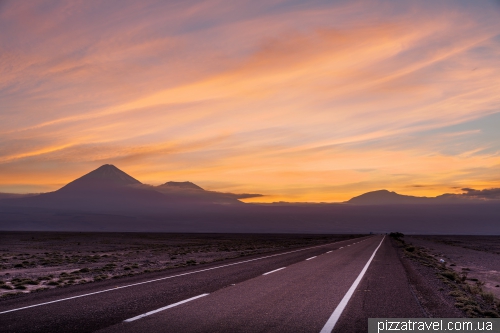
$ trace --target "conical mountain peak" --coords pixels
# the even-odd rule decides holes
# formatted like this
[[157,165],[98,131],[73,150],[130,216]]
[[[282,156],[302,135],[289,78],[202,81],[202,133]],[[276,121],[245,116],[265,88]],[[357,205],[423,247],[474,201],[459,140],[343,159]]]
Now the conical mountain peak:
[[65,186],[65,187],[86,186],[90,185],[94,186],[99,184],[104,185],[126,186],[128,185],[141,184],[141,182],[119,169],[113,165],[109,164],[105,164],[85,175],[77,179]]

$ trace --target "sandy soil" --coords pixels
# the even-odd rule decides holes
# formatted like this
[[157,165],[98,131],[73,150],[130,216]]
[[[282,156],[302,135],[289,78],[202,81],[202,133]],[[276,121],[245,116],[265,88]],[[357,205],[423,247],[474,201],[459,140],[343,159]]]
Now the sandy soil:
[[356,237],[352,235],[302,235],[290,234],[286,235],[260,234],[178,234],[156,233],[75,233],[53,232],[1,232],[0,237],[0,296],[34,291],[127,276],[189,265],[200,265],[211,262],[291,248],[316,245]]
[[500,298],[500,236],[405,236],[405,241],[424,248],[438,259],[442,259],[446,261],[447,266],[460,274],[467,274],[467,281],[473,284],[479,282],[484,282],[483,289],[494,294],[498,298]]

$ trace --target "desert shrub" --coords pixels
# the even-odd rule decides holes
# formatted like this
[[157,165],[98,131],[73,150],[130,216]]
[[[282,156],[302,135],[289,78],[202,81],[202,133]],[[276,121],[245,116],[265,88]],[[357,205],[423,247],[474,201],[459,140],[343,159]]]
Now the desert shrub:
[[87,273],[90,272],[90,269],[85,267],[85,268],[80,269],[79,272],[83,273]]
[[464,306],[457,306],[460,308],[464,311],[468,317],[473,317],[482,316],[483,314],[483,313],[479,307],[475,305],[466,305]]
[[38,277],[37,280],[41,281],[45,280],[47,281],[51,279],[51,277],[47,276],[43,276],[45,277]]
[[481,292],[481,297],[488,303],[493,304],[495,299],[494,295],[490,292]]
[[96,276],[94,279],[94,281],[99,281],[107,279],[108,277],[107,275],[101,274],[103,275]]
[[465,295],[464,293],[457,289],[454,290],[450,292],[449,293],[450,296],[457,297],[464,297]]
[[116,267],[116,265],[112,263],[108,264],[106,264],[102,269],[102,270],[111,271],[115,269]]
[[131,270],[131,267],[127,266],[124,266],[123,269],[126,270]]
[[18,264],[14,265],[14,268],[22,268],[25,266],[22,264]]
[[185,262],[187,263],[185,264],[190,265],[196,265],[196,260],[189,260]]
[[404,237],[404,234],[399,232],[391,232],[389,235],[389,237],[396,239],[399,239]]
[[16,284],[14,288],[19,290],[23,290],[27,289],[26,286],[25,286],[21,284],[17,285]]
[[40,284],[38,283],[40,282],[29,279],[25,279],[27,280],[23,280],[23,284],[36,285]]
[[496,311],[490,310],[488,310],[483,312],[483,316],[487,318],[498,318],[500,317],[498,313]]
[[456,302],[461,304],[464,305],[477,305],[477,302],[473,299],[464,295],[456,298]]
[[47,283],[47,285],[54,286],[60,285],[59,284],[59,282],[57,281],[51,281]]
[[441,275],[446,278],[452,281],[456,281],[460,280],[458,276],[455,272],[447,271],[446,272],[442,272]]
[[1,289],[11,290],[14,289],[10,286],[5,284],[1,285],[0,286]]
[[408,246],[404,249],[409,252],[413,252],[415,251],[415,247],[413,246]]
[[466,284],[464,288],[467,291],[473,294],[478,294],[482,292],[482,288],[480,286],[474,285]]

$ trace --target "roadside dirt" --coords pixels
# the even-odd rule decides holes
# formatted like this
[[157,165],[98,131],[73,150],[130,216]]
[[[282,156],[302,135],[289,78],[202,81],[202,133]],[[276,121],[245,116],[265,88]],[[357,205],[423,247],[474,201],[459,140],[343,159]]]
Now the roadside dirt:
[[405,239],[409,242],[427,249],[431,253],[439,260],[442,259],[446,262],[448,267],[460,274],[464,273],[467,274],[467,281],[470,283],[482,282],[484,291],[493,293],[495,297],[500,299],[500,237],[496,236],[414,236],[410,237],[408,235]]
[[[393,244],[400,249],[401,260],[406,270],[409,281],[417,298],[429,317],[499,317],[500,299],[486,287],[487,283],[479,279],[489,276],[484,272],[491,270],[496,265],[499,255],[495,253],[489,253],[472,249],[468,247],[458,247],[445,244],[442,240],[449,241],[453,236],[407,236],[391,240]],[[471,246],[481,246],[481,239],[474,239],[474,236],[466,236],[467,244]],[[491,287],[491,280],[488,283]]]

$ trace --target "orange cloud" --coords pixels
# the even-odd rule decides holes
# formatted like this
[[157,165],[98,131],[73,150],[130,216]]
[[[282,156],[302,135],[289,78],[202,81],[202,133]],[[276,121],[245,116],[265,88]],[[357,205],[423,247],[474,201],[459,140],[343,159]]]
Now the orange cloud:
[[[0,15],[11,33],[0,36],[0,43],[7,46],[0,56],[0,99],[2,103],[0,130],[0,183],[25,189],[29,182],[54,188],[103,163],[116,163],[144,182],[157,184],[170,180],[190,180],[213,190],[270,195],[247,200],[339,201],[369,190],[389,187],[407,194],[439,194],[457,186],[481,189],[496,181],[492,176],[500,163],[494,151],[495,139],[483,137],[480,129],[471,128],[450,134],[443,130],[451,125],[463,124],[498,112],[500,80],[500,47],[496,32],[500,27],[490,5],[484,4],[471,9],[450,1],[430,6],[421,3],[355,2],[294,5],[280,2],[243,2],[222,6],[216,1],[177,4],[127,1],[103,7],[98,4],[60,4],[43,11],[33,4],[7,3]],[[423,187],[410,187],[414,184],[427,184]],[[470,136],[478,139],[468,144]]]

